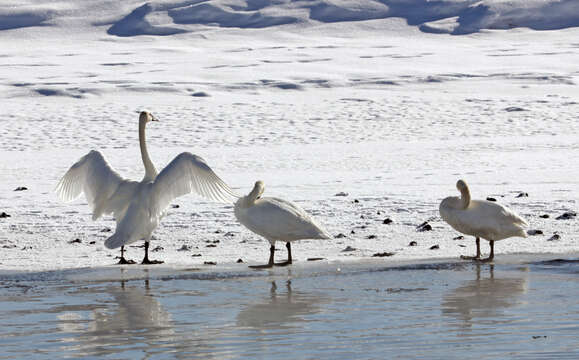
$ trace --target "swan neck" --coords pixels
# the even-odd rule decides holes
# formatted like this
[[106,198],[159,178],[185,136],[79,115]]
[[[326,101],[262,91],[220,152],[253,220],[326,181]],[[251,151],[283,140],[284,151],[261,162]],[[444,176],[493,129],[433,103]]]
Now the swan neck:
[[468,187],[464,187],[461,191],[461,205],[462,209],[466,209],[469,206],[471,199],[470,191],[469,191]]
[[145,133],[146,121],[139,121],[139,138],[141,154],[143,162],[145,169],[145,175],[144,180],[149,180],[151,181],[155,179],[157,175],[157,171],[149,156],[147,148],[146,143]]

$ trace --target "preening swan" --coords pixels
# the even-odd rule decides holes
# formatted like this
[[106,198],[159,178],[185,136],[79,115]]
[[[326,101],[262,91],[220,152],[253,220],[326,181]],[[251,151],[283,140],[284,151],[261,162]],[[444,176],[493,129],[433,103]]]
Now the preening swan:
[[[321,228],[301,207],[288,201],[282,199],[270,197],[261,197],[264,191],[264,183],[261,181],[257,181],[252,191],[246,196],[239,198],[235,204],[234,210],[235,215],[239,222],[253,232],[266,238],[270,243],[270,255],[268,264],[264,265],[249,266],[253,268],[268,268],[274,265],[281,266],[285,266],[292,263],[291,249],[291,242],[303,239],[330,239],[331,235]],[[288,257],[287,261],[280,263],[274,263],[275,241],[285,241],[288,253]]]
[[442,218],[456,230],[464,234],[475,236],[476,240],[477,252],[475,257],[463,257],[461,258],[479,260],[481,255],[480,248],[480,238],[488,240],[490,245],[490,256],[482,261],[491,261],[494,257],[494,242],[511,237],[527,237],[525,229],[529,225],[524,219],[508,208],[497,203],[484,200],[472,200],[468,186],[464,180],[458,180],[456,187],[461,192],[461,197],[448,197],[443,199],[439,207],[439,211]]
[[120,264],[131,263],[124,258],[124,246],[142,239],[145,241],[145,254],[142,264],[153,264],[162,262],[149,260],[148,255],[149,243],[153,232],[171,201],[180,196],[193,192],[219,202],[231,203],[239,197],[218,177],[201,157],[185,152],[178,155],[158,174],[148,154],[145,138],[145,128],[147,123],[158,120],[148,112],[144,111],[139,115],[139,140],[142,159],[145,169],[145,175],[140,182],[123,179],[109,165],[99,151],[92,150],[70,168],[57,185],[56,190],[59,196],[66,201],[72,201],[84,193],[93,211],[93,221],[105,214],[112,213],[117,223],[116,232],[104,242],[109,249],[121,247],[121,255]]

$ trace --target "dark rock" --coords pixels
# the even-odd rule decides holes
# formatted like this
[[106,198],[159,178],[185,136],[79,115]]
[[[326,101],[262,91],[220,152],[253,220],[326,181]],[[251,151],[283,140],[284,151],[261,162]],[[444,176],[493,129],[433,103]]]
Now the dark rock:
[[541,336],[532,336],[533,339],[536,339],[547,338],[547,336],[543,335]]
[[422,232],[426,231],[430,231],[432,230],[432,226],[427,222],[423,222],[423,223],[417,226],[417,231]]
[[164,250],[165,249],[161,246],[156,246],[155,248],[150,251],[155,252],[159,252]]
[[561,236],[558,234],[554,234],[553,236],[546,240],[549,241],[556,241],[560,240]]
[[527,234],[532,236],[537,235],[543,235],[543,231],[542,230],[538,230],[532,229],[534,230],[529,230],[528,229]]
[[436,250],[440,248],[438,244],[436,245],[434,245],[429,248],[431,250]]
[[195,254],[190,255],[193,257],[200,257],[203,255],[199,253]]
[[190,96],[197,97],[210,97],[210,95],[208,93],[201,91],[197,92],[195,92]]
[[352,202],[355,203],[359,203],[359,201],[360,200],[356,199]]
[[70,244],[78,243],[82,243],[81,239],[77,238],[68,242]]
[[416,246],[419,244],[415,241],[411,241],[408,246],[414,247],[412,246]]
[[215,248],[218,246],[215,244],[210,244],[206,245],[206,248]]
[[214,244],[220,243],[220,240],[206,240],[205,243]]
[[234,237],[235,235],[236,234],[232,232],[228,232],[223,235],[229,237]]
[[213,261],[205,261],[204,264],[207,265],[217,265],[217,262]]
[[373,257],[389,257],[395,255],[395,253],[391,252],[384,252],[380,253],[376,253],[371,256]]
[[464,248],[466,248],[466,245],[460,244],[457,246]]
[[346,238],[346,235],[342,233],[340,233],[336,235],[335,234],[334,238]]
[[367,236],[367,239],[375,239],[378,237],[375,235],[371,235]]
[[31,250],[32,248],[32,246],[25,246],[20,249],[24,251],[28,250]]
[[453,240],[463,240],[464,238],[464,236],[460,235],[458,236],[453,238]]
[[351,230],[350,234],[355,234],[355,231],[353,230]]
[[89,244],[91,245],[95,245],[96,243],[96,241],[90,241]]
[[172,208],[180,208],[180,205],[176,204],[174,204],[173,203]]
[[344,197],[345,197],[349,195],[348,193],[344,192],[339,192],[337,193],[333,196]]
[[17,188],[13,190],[15,191],[24,191],[28,190],[28,188],[23,186],[19,187],[17,187]]
[[556,220],[566,220],[575,218],[577,214],[574,212],[569,211],[571,212],[566,212],[556,218]]
[[178,251],[191,251],[192,247],[190,245],[185,244],[180,248],[176,250]]
[[542,214],[544,215],[540,215],[539,217],[545,219],[549,218],[551,216],[547,214]]
[[12,216],[4,212],[3,211],[0,215],[0,218],[7,218]]
[[348,246],[344,249],[340,251],[343,252],[349,252],[356,251],[357,249],[350,246]]
[[214,232],[215,234],[219,234],[223,232],[220,230],[215,230]]
[[487,197],[486,200],[488,201],[495,202],[497,201],[496,198],[492,197]]
[[107,227],[107,228],[102,229],[100,232],[104,233],[105,232],[111,232],[112,230],[112,229]]
[[17,248],[16,247],[18,246],[11,244],[13,245],[3,245],[2,248],[7,249]]
[[377,213],[377,215],[381,215],[381,211],[378,210]]
[[240,257],[236,262],[237,263],[243,263],[243,261]]
[[307,261],[318,261],[325,260],[325,258],[319,257],[313,257],[311,258],[307,258]]
[[360,218],[363,219],[365,218],[364,215],[361,215]]
[[527,197],[529,196],[528,193],[524,192],[519,193],[516,197],[517,198]]
[[389,218],[385,218],[387,219],[384,219],[382,223],[385,224],[389,224],[393,223],[393,220]]

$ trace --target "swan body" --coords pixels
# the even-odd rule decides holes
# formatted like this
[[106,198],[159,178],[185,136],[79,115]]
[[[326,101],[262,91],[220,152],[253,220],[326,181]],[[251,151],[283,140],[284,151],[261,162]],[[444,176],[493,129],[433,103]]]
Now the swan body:
[[527,237],[525,230],[528,226],[527,222],[512,210],[500,204],[484,200],[471,200],[470,191],[467,184],[464,180],[459,180],[456,186],[461,193],[461,197],[448,197],[442,200],[439,207],[439,211],[443,220],[456,230],[464,234],[476,237],[477,241],[477,256],[473,257],[477,260],[480,256],[480,251],[479,238],[482,238],[490,242],[491,250],[491,254],[487,260],[491,260],[494,256],[494,241],[501,240],[512,237]]
[[121,247],[121,262],[123,262],[123,247],[141,239],[145,239],[145,257],[142,263],[152,263],[148,258],[148,249],[151,236],[171,201],[180,196],[194,192],[215,201],[230,203],[239,197],[212,170],[201,157],[184,151],[176,157],[158,174],[148,154],[145,138],[145,127],[148,122],[157,120],[147,111],[139,113],[139,138],[142,158],[146,173],[140,182],[124,179],[111,168],[100,152],[93,150],[84,156],[70,168],[57,185],[56,192],[65,201],[72,201],[84,193],[87,200],[93,211],[93,221],[105,214],[113,214],[117,223],[116,232],[105,241],[105,246],[112,249]]
[[255,233],[262,236],[270,242],[270,259],[267,265],[252,267],[270,267],[274,265],[273,261],[273,257],[276,241],[284,241],[288,250],[288,261],[275,265],[287,265],[292,263],[291,256],[291,242],[304,239],[331,239],[331,235],[315,222],[313,218],[297,205],[286,200],[272,197],[261,197],[264,191],[264,183],[261,181],[257,181],[252,191],[246,196],[240,198],[235,202],[234,212],[238,221],[250,230]]

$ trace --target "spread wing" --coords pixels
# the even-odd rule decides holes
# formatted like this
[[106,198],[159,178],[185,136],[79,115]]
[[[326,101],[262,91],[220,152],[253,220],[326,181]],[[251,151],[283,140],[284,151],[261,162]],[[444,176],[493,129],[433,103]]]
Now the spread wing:
[[[73,165],[69,169],[56,186],[56,192],[61,199],[68,202],[78,198],[83,192],[87,200],[93,211],[93,219],[98,219],[103,213],[121,213],[125,211],[128,204],[123,201],[118,201],[118,199],[125,198],[130,199],[132,194],[137,186],[136,182],[124,179],[111,168],[100,152],[92,150]],[[112,201],[113,194],[117,201]]]
[[152,192],[152,201],[155,215],[160,215],[164,210],[175,198],[194,192],[208,199],[224,203],[234,203],[239,197],[227,184],[216,175],[203,158],[187,152],[183,152],[176,157],[159,173],[154,182]]

